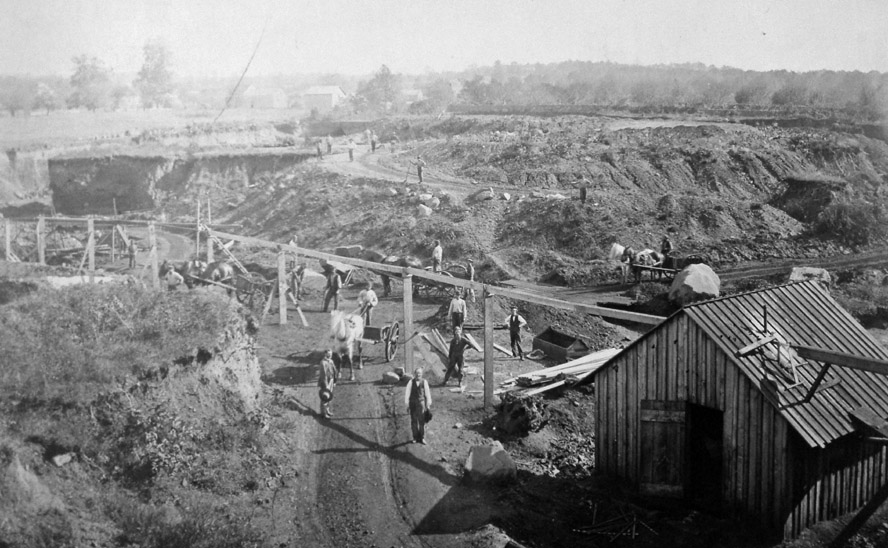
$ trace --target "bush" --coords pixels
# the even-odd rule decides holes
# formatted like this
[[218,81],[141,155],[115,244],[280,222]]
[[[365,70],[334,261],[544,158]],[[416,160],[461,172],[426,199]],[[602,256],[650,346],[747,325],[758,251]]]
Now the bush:
[[0,308],[0,381],[0,394],[17,399],[74,402],[87,400],[114,379],[130,374],[142,378],[156,374],[159,367],[167,367],[178,358],[190,355],[199,349],[213,349],[225,328],[231,313],[228,300],[210,293],[196,292],[169,294],[119,285],[84,285],[60,290],[40,290]]

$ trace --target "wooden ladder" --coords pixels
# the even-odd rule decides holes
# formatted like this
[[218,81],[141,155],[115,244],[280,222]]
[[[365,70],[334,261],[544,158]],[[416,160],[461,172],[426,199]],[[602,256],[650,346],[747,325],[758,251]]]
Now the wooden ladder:
[[206,231],[208,237],[237,268],[244,274],[250,274],[243,265],[225,245],[223,242],[213,235],[209,228],[205,225],[201,224],[201,230]]

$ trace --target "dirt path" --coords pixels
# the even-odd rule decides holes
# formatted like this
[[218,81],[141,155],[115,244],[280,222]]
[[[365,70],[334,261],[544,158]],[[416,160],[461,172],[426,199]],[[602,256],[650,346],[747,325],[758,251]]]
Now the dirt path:
[[[273,437],[275,452],[285,456],[299,475],[278,496],[280,501],[293,500],[296,505],[276,504],[274,510],[275,534],[272,545],[330,546],[427,547],[478,545],[472,531],[488,522],[490,503],[470,489],[459,485],[459,477],[442,462],[443,441],[430,431],[428,446],[410,444],[409,423],[403,404],[403,386],[392,387],[378,382],[383,372],[403,365],[403,352],[399,351],[392,362],[385,363],[382,346],[364,345],[365,365],[354,382],[347,381],[347,369],[334,392],[333,418],[327,421],[318,416],[317,365],[327,338],[329,316],[318,309],[316,296],[303,307],[310,327],[304,328],[293,316],[287,326],[276,325],[277,317],[270,317],[260,331],[261,365],[279,434]],[[382,325],[403,317],[401,299],[382,299],[374,316],[374,325]],[[347,310],[356,297],[356,290],[346,290],[347,303],[340,307]],[[438,306],[428,305],[417,307],[420,315]]]

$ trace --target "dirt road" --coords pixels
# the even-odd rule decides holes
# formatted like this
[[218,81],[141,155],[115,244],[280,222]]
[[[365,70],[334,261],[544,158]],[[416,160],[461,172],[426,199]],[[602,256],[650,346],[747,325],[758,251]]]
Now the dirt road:
[[[461,485],[457,466],[441,455],[453,452],[438,424],[430,424],[429,445],[410,444],[409,425],[403,402],[403,386],[393,387],[380,383],[381,373],[403,365],[403,353],[400,348],[393,362],[385,363],[382,346],[364,345],[365,366],[351,383],[346,372],[334,391],[333,419],[325,420],[318,415],[317,366],[328,336],[329,316],[318,309],[319,298],[313,297],[303,308],[310,327],[304,328],[293,315],[287,325],[278,326],[276,316],[260,329],[261,363],[278,434],[272,436],[275,452],[286,456],[297,475],[277,496],[278,501],[273,510],[275,533],[272,545],[342,547],[346,546],[411,547],[486,546],[473,531],[489,522],[491,503],[483,492]],[[384,325],[403,316],[401,299],[383,298],[374,315],[374,325]],[[438,309],[438,304],[418,304],[416,314],[421,317]],[[345,290],[347,303],[340,306],[348,311],[358,291]],[[433,401],[443,389],[433,388]]]

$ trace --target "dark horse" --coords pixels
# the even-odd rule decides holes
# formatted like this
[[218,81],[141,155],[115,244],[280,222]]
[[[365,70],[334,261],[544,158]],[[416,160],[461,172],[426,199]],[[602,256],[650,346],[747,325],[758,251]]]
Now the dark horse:
[[[207,281],[222,284],[230,287],[234,285],[235,280],[234,269],[227,261],[218,261],[208,264],[201,261],[185,261],[177,262],[165,260],[161,265],[159,271],[160,278],[164,276],[172,269],[179,273],[184,278],[186,286],[190,289]],[[226,287],[229,297],[233,290]]]

